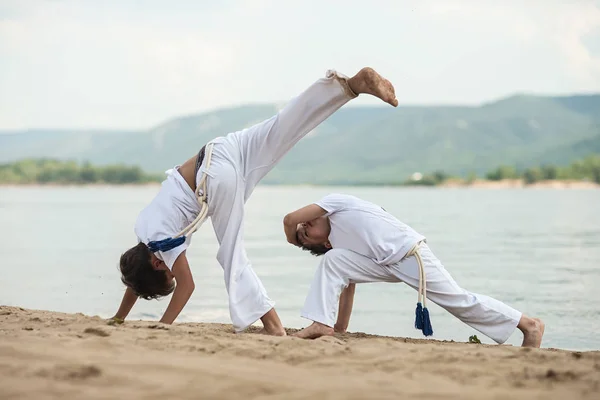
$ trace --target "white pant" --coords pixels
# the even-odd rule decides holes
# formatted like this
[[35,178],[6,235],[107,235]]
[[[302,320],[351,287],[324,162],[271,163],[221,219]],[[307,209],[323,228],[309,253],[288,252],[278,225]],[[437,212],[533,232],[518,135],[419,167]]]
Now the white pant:
[[213,140],[214,146],[211,162],[207,170],[205,160],[198,173],[197,181],[205,171],[208,176],[207,185],[209,212],[215,233],[220,246],[216,257],[224,270],[224,278],[229,298],[229,307],[231,320],[236,331],[244,330],[274,307],[274,303],[269,297],[259,278],[255,273],[247,256],[243,242],[244,205],[259,182],[298,141],[355,96],[348,88],[344,76],[333,71],[328,71],[325,78],[319,79],[297,97],[291,100],[278,114],[263,122],[246,129]]
[[[349,250],[341,249],[333,249],[324,254],[317,269],[301,314],[302,317],[333,327],[335,323],[341,291],[351,283],[386,282],[404,282],[418,291],[419,282],[419,269],[415,256],[408,257],[395,264],[383,266],[366,257]],[[421,244],[420,252],[426,277],[427,298],[449,312],[460,320],[498,343],[504,343],[510,336],[518,324],[522,313],[499,301],[484,295],[469,292],[461,288],[445,269],[440,260],[436,258],[425,242]],[[416,305],[416,295],[415,303],[406,307],[414,313]]]

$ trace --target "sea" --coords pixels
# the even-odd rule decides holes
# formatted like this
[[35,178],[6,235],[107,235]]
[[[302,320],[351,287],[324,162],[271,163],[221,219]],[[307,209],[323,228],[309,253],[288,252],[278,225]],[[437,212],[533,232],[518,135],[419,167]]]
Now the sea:
[[[375,202],[426,236],[429,245],[448,271],[464,289],[496,298],[529,315],[543,319],[546,325],[543,347],[573,350],[600,350],[600,189],[503,188],[325,187],[260,185],[247,202],[244,237],[247,253],[286,327],[301,328],[311,323],[299,315],[319,259],[286,243],[282,222],[284,214],[313,202],[330,193],[347,193]],[[158,191],[158,185],[143,186],[54,186],[0,187],[0,304],[110,318],[117,311],[124,289],[118,270],[119,255],[137,242],[132,228],[138,213]],[[417,292],[403,283],[371,283],[358,285],[349,331],[400,337],[423,338],[422,334],[413,327]],[[216,259],[218,245],[209,219],[194,236],[188,255],[197,288],[176,322],[230,322],[222,269]],[[430,302],[429,306],[434,333],[433,339],[465,342],[474,334],[485,344],[493,341],[463,323],[440,307]],[[159,321],[170,298],[150,301],[139,300],[128,318]],[[518,346],[522,340],[522,333],[516,329],[506,344]]]

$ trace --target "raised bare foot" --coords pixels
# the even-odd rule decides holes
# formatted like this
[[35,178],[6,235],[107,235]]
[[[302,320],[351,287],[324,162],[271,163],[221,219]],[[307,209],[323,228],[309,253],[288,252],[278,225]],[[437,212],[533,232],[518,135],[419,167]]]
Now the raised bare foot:
[[333,328],[330,327],[317,322],[313,322],[309,327],[305,328],[298,332],[292,335],[293,336],[305,339],[315,339],[322,336],[332,336],[334,332]]
[[545,324],[540,319],[536,318],[523,317],[519,323],[518,328],[522,331],[524,336],[522,344],[522,347],[531,347],[540,348],[545,328]]
[[354,93],[359,94],[364,93],[372,95],[395,107],[398,105],[398,100],[396,99],[395,90],[391,82],[384,78],[378,73],[370,67],[364,67],[356,75],[348,80],[348,84]]

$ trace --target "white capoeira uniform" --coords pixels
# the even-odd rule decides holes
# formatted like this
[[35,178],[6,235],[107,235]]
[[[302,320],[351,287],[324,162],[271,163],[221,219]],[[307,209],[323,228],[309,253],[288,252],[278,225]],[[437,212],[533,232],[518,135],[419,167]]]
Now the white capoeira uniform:
[[[206,174],[208,211],[219,245],[217,259],[224,271],[224,279],[228,294],[230,317],[236,331],[242,331],[255,322],[275,306],[252,267],[245,250],[243,241],[244,205],[259,182],[297,142],[350,100],[356,97],[347,84],[347,77],[333,70],[329,70],[324,77],[315,82],[271,118],[253,126],[212,140],[212,156],[208,165],[206,156],[195,178],[198,185],[202,175]],[[193,191],[180,174],[177,166],[167,172],[167,178],[162,184],[160,192],[140,214],[136,222],[135,231],[139,241],[148,242],[171,237],[191,223],[200,211],[200,206]],[[183,244],[169,251],[155,253],[171,270],[179,255],[190,245],[191,237],[187,236]]]
[[336,321],[339,297],[343,289],[351,283],[404,282],[415,289],[419,289],[419,267],[415,256],[405,257],[415,244],[420,243],[420,253],[426,277],[426,297],[449,312],[463,322],[500,344],[508,339],[518,324],[522,313],[493,298],[465,290],[457,284],[428,246],[425,237],[375,204],[349,195],[331,194],[314,203],[325,210],[331,226],[329,240],[333,248],[323,255],[314,277],[301,314],[304,318],[333,327]]

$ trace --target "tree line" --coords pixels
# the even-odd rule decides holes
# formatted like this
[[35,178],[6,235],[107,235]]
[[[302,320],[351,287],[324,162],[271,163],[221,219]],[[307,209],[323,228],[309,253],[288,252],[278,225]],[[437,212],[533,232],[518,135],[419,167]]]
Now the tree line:
[[0,165],[0,183],[7,184],[43,184],[48,183],[71,184],[93,184],[97,183],[120,184],[158,182],[163,178],[157,175],[147,174],[139,166],[129,166],[121,164],[102,166],[93,166],[89,162],[79,163],[72,161],[63,161],[51,159],[26,159],[15,162]]
[[[527,184],[532,184],[540,181],[559,180],[591,181],[600,184],[600,155],[591,155],[583,159],[572,162],[570,165],[565,166],[545,165],[523,169],[519,169],[512,166],[502,165],[491,171],[484,174],[483,179],[488,181],[515,180],[521,180]],[[433,186],[442,184],[450,179],[455,180],[462,180],[467,184],[475,181],[481,178],[475,174],[471,174],[465,179],[454,177],[441,171],[439,171],[425,175],[419,180],[410,179],[405,182],[406,185],[418,185]]]
[[[164,179],[163,175],[145,173],[139,166],[129,166],[121,164],[102,166],[94,166],[87,162],[80,164],[74,161],[65,161],[50,159],[26,159],[6,164],[0,164],[0,184],[43,184],[47,183],[70,184],[92,184],[96,183],[119,184],[129,184],[159,182]],[[600,155],[592,155],[574,162],[567,166],[544,165],[525,169],[502,165],[484,174],[483,179],[491,181],[498,181],[508,179],[521,179],[527,184],[532,184],[539,181],[550,180],[582,180],[592,181],[600,184]],[[408,185],[418,185],[433,186],[442,184],[449,180],[461,180],[468,184],[481,178],[475,174],[471,174],[465,179],[452,176],[441,171],[437,171],[430,174],[426,174],[417,180],[409,179],[401,184]]]

